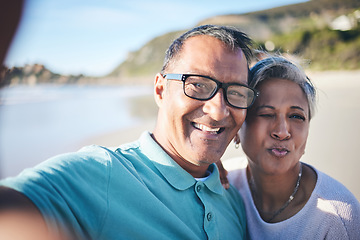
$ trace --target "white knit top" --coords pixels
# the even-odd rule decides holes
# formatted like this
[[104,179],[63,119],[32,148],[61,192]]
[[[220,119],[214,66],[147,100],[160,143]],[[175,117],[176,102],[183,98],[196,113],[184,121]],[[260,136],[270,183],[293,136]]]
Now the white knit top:
[[244,200],[246,210],[248,234],[250,239],[302,239],[360,239],[360,203],[350,191],[343,185],[339,182],[309,165],[317,174],[317,181],[314,190],[305,206],[294,216],[284,221],[276,223],[268,223],[262,220],[254,204],[247,180],[246,172],[247,160],[242,158],[235,161],[246,161],[245,164],[241,164],[241,168],[229,172],[228,179],[238,189]]

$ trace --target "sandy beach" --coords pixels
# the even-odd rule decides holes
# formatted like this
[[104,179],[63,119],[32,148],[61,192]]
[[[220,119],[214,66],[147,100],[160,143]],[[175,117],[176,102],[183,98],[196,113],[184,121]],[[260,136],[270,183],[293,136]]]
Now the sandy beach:
[[[310,164],[341,182],[360,200],[360,188],[358,185],[360,181],[360,163],[358,155],[358,151],[360,140],[360,71],[331,71],[329,72],[308,72],[309,77],[311,78],[318,90],[318,106],[314,117],[311,121],[309,137],[305,154],[302,159],[303,162]],[[147,116],[143,124],[129,129],[93,137],[81,143],[81,145],[96,144],[107,146],[116,146],[126,142],[136,140],[143,131],[153,129],[155,122],[155,112],[153,116]],[[235,149],[234,145],[230,144],[223,158],[229,171],[237,167],[237,162],[232,159],[235,157],[244,156],[243,152],[239,149]],[[151,108],[154,108],[154,103],[150,102]]]

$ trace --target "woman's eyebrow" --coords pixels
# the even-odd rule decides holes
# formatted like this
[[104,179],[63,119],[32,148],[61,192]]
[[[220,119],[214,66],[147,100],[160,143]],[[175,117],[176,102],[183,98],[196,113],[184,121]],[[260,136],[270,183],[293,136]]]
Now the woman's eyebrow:
[[289,108],[293,109],[297,109],[302,111],[305,112],[305,111],[302,107],[298,106],[292,106]]
[[276,108],[270,105],[262,105],[257,107],[256,106],[256,110],[260,110],[266,108],[268,108],[273,110]]

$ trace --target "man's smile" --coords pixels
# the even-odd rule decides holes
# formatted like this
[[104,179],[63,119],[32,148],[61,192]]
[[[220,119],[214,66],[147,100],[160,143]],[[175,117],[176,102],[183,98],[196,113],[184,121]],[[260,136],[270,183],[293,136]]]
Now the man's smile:
[[203,124],[192,122],[192,126],[197,129],[211,134],[219,134],[224,131],[225,128],[223,127],[210,127]]

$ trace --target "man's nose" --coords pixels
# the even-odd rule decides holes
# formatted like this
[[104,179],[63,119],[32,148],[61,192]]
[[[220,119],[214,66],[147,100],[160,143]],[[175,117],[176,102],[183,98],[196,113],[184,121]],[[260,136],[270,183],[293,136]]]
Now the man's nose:
[[275,123],[271,132],[271,136],[275,139],[280,140],[286,140],[290,138],[291,136],[290,130],[290,126],[288,122],[287,121],[286,117],[282,116],[280,116],[276,118]]
[[229,110],[229,106],[227,105],[225,100],[224,95],[223,89],[219,89],[219,91],[210,99],[204,102],[203,111],[208,114],[211,118],[217,121],[219,121],[229,116],[230,112]]

